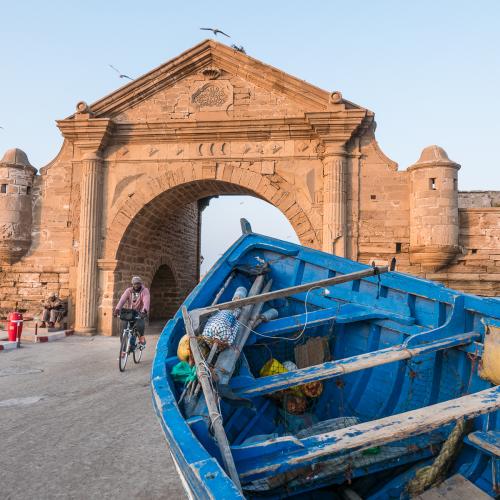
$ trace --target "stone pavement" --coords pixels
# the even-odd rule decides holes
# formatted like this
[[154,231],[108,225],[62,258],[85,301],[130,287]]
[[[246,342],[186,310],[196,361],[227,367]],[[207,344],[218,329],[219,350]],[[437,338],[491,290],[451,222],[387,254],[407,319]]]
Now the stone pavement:
[[25,344],[23,348],[3,354],[0,361],[0,493],[2,499],[47,499],[130,498],[139,499],[184,498],[185,494],[170,457],[166,443],[152,406],[149,384],[149,374],[156,338],[149,336],[147,349],[139,366],[130,361],[125,373],[119,373],[117,363],[118,339],[106,337],[69,337],[59,342],[36,344]]

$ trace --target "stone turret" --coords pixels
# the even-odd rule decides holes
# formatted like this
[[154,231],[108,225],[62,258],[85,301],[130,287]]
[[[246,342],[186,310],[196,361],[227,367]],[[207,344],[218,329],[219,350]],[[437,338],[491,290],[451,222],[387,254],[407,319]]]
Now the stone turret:
[[20,259],[28,250],[31,244],[32,214],[32,188],[36,169],[30,164],[26,154],[21,150],[16,148],[8,150],[0,161],[0,264],[11,264]]
[[449,159],[447,153],[440,147],[433,145],[424,149],[418,161],[413,165],[409,167],[411,188],[410,203],[410,260],[412,264],[421,264],[423,271],[435,271],[448,265],[460,250],[458,243],[459,233],[458,198],[457,173],[461,166]]

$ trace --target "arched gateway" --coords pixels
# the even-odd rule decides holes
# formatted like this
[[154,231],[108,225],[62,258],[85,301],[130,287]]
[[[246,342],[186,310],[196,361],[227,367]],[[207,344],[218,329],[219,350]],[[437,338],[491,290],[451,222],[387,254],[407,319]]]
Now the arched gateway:
[[[302,244],[364,261],[400,253],[400,269],[424,274],[455,265],[459,249],[470,244],[460,236],[456,176],[459,166],[449,160],[441,148],[428,149],[410,171],[397,171],[397,166],[380,151],[374,137],[374,113],[343,99],[339,92],[328,93],[214,41],[205,41],[92,105],[80,102],[74,115],[57,122],[65,140],[58,156],[37,175],[20,149],[7,152],[0,164],[0,313],[18,308],[37,313],[41,299],[52,289],[69,300],[70,319],[78,333],[113,333],[112,307],[132,273],[140,275],[157,290],[156,314],[163,319],[162,307],[171,312],[198,281],[200,209],[204,199],[223,194],[249,194],[267,201],[280,209],[293,226]],[[421,206],[431,206],[437,228],[430,229]]]
[[149,285],[161,266],[169,266],[180,302],[197,281],[199,262],[199,200],[222,194],[248,194],[262,198],[280,209],[289,220],[303,244],[351,255],[346,227],[347,187],[342,180],[348,163],[358,161],[359,155],[350,151],[356,144],[348,145],[357,129],[370,127],[373,117],[367,110],[343,101],[339,93],[331,95],[215,42],[206,41],[93,105],[79,104],[76,114],[57,123],[66,140],[57,162],[61,163],[67,149],[74,168],[72,184],[75,197],[80,195],[79,203],[73,202],[74,218],[78,220],[78,263],[74,271],[75,325],[79,332],[112,331],[111,306],[133,273],[142,274]]

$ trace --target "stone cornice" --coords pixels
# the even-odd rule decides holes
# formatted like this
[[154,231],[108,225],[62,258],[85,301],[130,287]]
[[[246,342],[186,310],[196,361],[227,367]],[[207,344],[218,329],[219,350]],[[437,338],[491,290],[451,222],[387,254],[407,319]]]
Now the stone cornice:
[[98,153],[105,147],[109,140],[113,131],[114,125],[112,120],[105,118],[76,118],[56,121],[58,126],[65,139],[71,142],[84,152],[93,153]]
[[166,142],[228,141],[234,140],[253,141],[297,139],[321,139],[326,145],[335,144],[345,144],[359,128],[363,121],[372,117],[364,110],[351,110],[341,113],[307,113],[305,117],[266,119],[223,120],[203,121],[185,120],[162,122],[126,122],[116,123],[113,132],[113,142]]
[[330,111],[320,112],[306,113],[305,118],[319,137],[326,145],[331,144],[336,144],[343,145],[351,139],[358,128],[367,121],[371,121],[373,114],[364,109],[352,109],[338,112],[328,112]]
[[284,119],[242,120],[202,121],[180,121],[133,123],[117,123],[112,137],[118,142],[125,140],[129,142],[155,141],[159,142],[241,140],[255,141],[259,140],[310,139],[315,137],[315,132],[303,118],[288,118]]

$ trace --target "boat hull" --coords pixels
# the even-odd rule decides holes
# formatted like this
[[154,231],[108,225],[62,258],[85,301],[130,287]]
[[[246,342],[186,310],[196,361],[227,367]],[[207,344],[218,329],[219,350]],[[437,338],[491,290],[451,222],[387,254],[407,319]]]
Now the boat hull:
[[[273,438],[271,422],[280,416],[270,393],[292,387],[303,373],[306,381],[322,380],[324,392],[313,407],[321,422],[335,421],[349,415],[359,418],[352,431],[410,412],[435,405],[492,388],[494,384],[477,374],[487,327],[500,328],[500,301],[466,295],[411,276],[392,273],[379,277],[368,278],[322,290],[293,295],[292,300],[272,303],[280,309],[280,317],[256,329],[259,336],[251,334],[244,351],[246,365],[231,379],[231,386],[236,393],[252,398],[253,410],[238,409],[222,404],[224,423],[238,471],[243,481],[244,496],[224,471],[219,452],[203,417],[186,416],[186,409],[178,407],[180,389],[171,378],[170,371],[177,362],[176,347],[184,331],[180,310],[166,325],[160,337],[152,370],[153,403],[187,493],[195,498],[239,498],[256,496],[283,497],[343,483],[349,468],[338,464],[334,450],[326,458],[325,473],[312,480],[289,475],[312,466],[304,460],[302,468],[291,463],[300,463],[302,451],[293,447],[309,446],[312,454],[314,436],[297,439]],[[365,265],[313,250],[259,235],[250,234],[241,238],[230,248],[183,303],[189,311],[208,306],[235,267],[248,266],[256,257],[273,263],[273,290],[366,269]],[[454,416],[451,412],[451,419],[440,424],[437,420],[428,430],[405,435],[397,442],[382,441],[382,451],[370,460],[354,445],[349,460],[360,465],[350,469],[350,479],[357,479],[362,496],[378,498],[397,490],[402,493],[413,463],[429,463],[453,427]],[[334,338],[330,344],[333,361],[292,373],[260,378],[254,376],[264,352],[270,351],[275,358],[290,359],[281,346],[269,342],[269,336],[291,336],[304,325],[307,335]],[[466,445],[453,467],[490,495],[494,493],[492,458],[476,447]],[[500,426],[497,405],[500,398],[494,393],[494,405],[480,404],[470,414],[475,429],[494,433]],[[384,349],[395,352],[395,359],[388,359]],[[375,434],[372,443],[363,445],[371,449],[379,437]],[[375,485],[370,486],[369,477],[379,477]],[[280,437],[291,432],[281,426]]]

